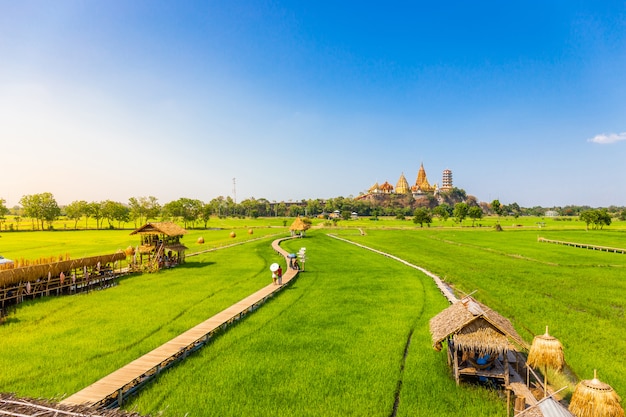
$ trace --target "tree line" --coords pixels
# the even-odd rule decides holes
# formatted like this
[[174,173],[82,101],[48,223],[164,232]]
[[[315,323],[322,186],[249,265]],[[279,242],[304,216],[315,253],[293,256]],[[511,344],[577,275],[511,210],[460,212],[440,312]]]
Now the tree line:
[[[22,196],[18,206],[11,209],[6,207],[6,201],[0,197],[0,227],[8,215],[12,213],[14,222],[18,226],[25,219],[30,219],[32,230],[51,229],[53,222],[62,216],[74,221],[74,229],[84,219],[86,228],[90,219],[96,220],[96,228],[122,228],[124,224],[131,222],[137,227],[151,220],[170,220],[183,222],[185,229],[201,225],[206,228],[211,216],[228,217],[315,217],[335,212],[341,213],[341,217],[349,219],[354,212],[363,217],[394,216],[401,218],[412,217],[418,225],[429,224],[434,216],[444,220],[452,218],[461,223],[468,217],[473,223],[486,215],[511,216],[544,216],[547,209],[540,207],[524,208],[515,203],[503,204],[497,199],[489,203],[481,202],[461,189],[456,188],[439,199],[428,195],[418,200],[409,195],[389,195],[376,200],[348,197],[337,197],[324,200],[312,199],[293,202],[271,202],[265,198],[257,199],[252,197],[237,203],[230,197],[219,196],[208,202],[189,198],[181,198],[161,205],[156,197],[131,197],[126,204],[110,200],[88,202],[80,199],[65,206],[59,206],[52,193],[47,192]],[[565,206],[551,209],[560,216],[578,217],[594,228],[610,225],[612,217],[626,221],[626,208],[613,206],[606,208],[596,209],[586,206]]]

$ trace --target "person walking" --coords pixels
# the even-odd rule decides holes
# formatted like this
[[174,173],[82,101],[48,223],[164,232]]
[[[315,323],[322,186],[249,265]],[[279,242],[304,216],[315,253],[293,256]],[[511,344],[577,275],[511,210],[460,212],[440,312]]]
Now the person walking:
[[277,277],[278,285],[282,285],[282,267],[279,266],[278,270],[276,272]]
[[270,271],[272,272],[272,276],[273,284],[276,285],[277,285],[278,276],[277,272],[280,268],[279,264],[275,263],[274,263],[270,265]]

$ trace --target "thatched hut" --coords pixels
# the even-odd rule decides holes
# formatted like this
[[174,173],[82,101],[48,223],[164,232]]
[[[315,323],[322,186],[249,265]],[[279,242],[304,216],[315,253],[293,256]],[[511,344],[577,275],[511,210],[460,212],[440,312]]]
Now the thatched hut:
[[187,231],[183,228],[172,222],[156,222],[154,223],[148,223],[133,231],[131,235],[139,234],[141,238],[141,244],[138,246],[140,258],[140,262],[143,263],[143,258],[146,254],[149,264],[153,265],[156,269],[166,266],[172,266],[184,262],[186,246],[182,244],[180,240]]
[[289,229],[292,235],[299,234],[300,236],[304,236],[305,232],[305,231],[309,229],[310,225],[305,222],[298,216],[294,221],[290,227]]
[[434,348],[441,351],[443,342],[447,341],[448,362],[452,367],[455,379],[458,384],[462,378],[472,379],[483,378],[499,381],[505,385],[509,386],[509,364],[512,360],[510,352],[513,348],[512,343],[527,350],[528,345],[516,332],[509,320],[474,299],[470,296],[466,296],[446,309],[430,320],[430,329]]

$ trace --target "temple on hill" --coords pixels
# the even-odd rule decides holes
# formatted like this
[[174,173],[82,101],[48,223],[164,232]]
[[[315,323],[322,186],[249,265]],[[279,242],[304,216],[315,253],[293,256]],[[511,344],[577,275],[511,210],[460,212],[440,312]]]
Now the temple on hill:
[[[415,184],[410,186],[403,172],[394,188],[387,180],[384,184],[379,185],[378,182],[368,189],[368,193],[366,195],[389,194],[398,194],[402,195],[411,194],[415,197],[423,195],[437,195],[440,189],[436,183],[432,185],[428,181],[426,172],[422,163],[420,166]],[[452,189],[452,171],[448,169],[443,171],[443,178],[441,190],[446,191]]]

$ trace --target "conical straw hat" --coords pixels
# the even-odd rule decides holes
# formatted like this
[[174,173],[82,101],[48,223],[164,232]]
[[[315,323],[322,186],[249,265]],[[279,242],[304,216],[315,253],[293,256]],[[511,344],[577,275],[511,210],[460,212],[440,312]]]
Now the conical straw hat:
[[591,380],[583,380],[577,385],[570,401],[569,410],[577,417],[624,417],[624,411],[620,404],[620,396],[613,390],[611,386],[597,379],[597,373],[594,369],[594,378]]
[[543,335],[539,335],[534,337],[528,356],[527,363],[531,366],[544,368],[548,367],[559,371],[562,369],[565,361],[564,358],[563,347],[559,340],[548,334],[548,328],[546,325],[546,333]]

